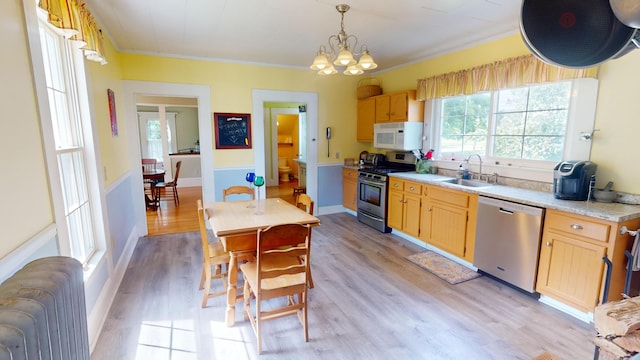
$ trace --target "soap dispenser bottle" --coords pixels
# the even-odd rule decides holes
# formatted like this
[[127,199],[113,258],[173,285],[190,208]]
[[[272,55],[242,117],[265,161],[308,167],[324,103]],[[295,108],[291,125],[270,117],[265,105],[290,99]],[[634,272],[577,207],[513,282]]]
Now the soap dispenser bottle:
[[460,164],[456,174],[456,178],[458,179],[462,179],[464,175],[465,170],[462,164]]

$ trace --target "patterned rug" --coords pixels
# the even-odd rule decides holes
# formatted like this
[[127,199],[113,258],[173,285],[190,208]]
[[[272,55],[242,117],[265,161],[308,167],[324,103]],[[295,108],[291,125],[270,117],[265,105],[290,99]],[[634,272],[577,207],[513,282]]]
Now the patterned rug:
[[468,268],[432,251],[426,251],[426,252],[410,255],[405,257],[406,259],[423,268],[429,271],[435,275],[453,285],[480,277],[481,274]]

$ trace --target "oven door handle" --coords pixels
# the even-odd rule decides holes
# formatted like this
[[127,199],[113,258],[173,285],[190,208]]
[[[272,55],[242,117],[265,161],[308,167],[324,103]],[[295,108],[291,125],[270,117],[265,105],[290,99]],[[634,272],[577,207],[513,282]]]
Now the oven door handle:
[[359,182],[367,185],[378,186],[384,186],[386,185],[385,182],[378,182],[370,181],[362,179],[359,179]]
[[384,222],[385,220],[378,217],[376,217],[369,215],[364,212],[359,212],[359,214],[370,219],[374,221],[380,222]]

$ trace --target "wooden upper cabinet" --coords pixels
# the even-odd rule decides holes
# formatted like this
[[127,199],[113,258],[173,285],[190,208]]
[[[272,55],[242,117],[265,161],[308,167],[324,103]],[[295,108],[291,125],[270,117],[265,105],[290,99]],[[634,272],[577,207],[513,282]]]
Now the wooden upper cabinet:
[[357,119],[357,141],[362,142],[373,142],[373,125],[376,123],[399,122],[411,121],[420,122],[424,121],[424,102],[416,100],[416,90],[406,90],[403,91],[380,95],[358,100]]
[[389,122],[390,116],[390,95],[380,95],[375,97],[374,96],[375,102],[375,123]]
[[357,133],[357,141],[362,142],[373,142],[373,126],[375,122],[376,99],[373,97],[371,98],[363,99],[358,101]]
[[416,101],[416,94],[415,90],[406,90],[403,91],[380,95],[375,97],[376,101],[375,110],[375,123],[414,121],[424,121],[424,101]]
[[[389,98],[389,121],[393,122],[406,121],[408,120],[409,91],[400,93],[391,94]],[[414,101],[415,99],[415,92],[414,94]]]

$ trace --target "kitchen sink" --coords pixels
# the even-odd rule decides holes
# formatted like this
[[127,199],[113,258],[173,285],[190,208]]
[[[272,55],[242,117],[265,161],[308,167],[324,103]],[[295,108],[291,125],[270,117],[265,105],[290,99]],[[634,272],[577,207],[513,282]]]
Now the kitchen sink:
[[484,181],[473,180],[467,179],[453,179],[446,181],[446,182],[463,186],[468,187],[476,187],[474,188],[491,186],[495,185]]

